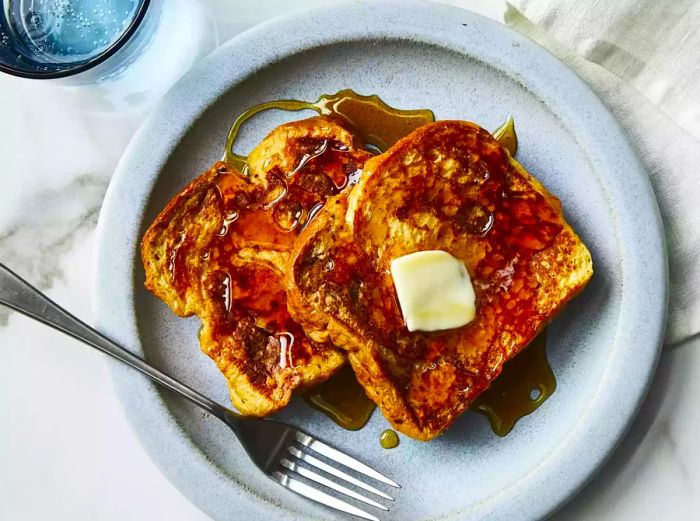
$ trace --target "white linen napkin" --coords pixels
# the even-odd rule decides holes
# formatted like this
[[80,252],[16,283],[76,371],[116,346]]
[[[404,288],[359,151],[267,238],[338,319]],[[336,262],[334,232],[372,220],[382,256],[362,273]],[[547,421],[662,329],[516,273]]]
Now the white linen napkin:
[[[550,50],[580,75],[604,101],[624,128],[645,166],[655,190],[666,229],[670,274],[670,304],[666,340],[667,344],[678,343],[700,332],[700,2],[689,0],[513,0],[507,5],[503,18],[506,23]],[[473,0],[439,0],[469,9]]]

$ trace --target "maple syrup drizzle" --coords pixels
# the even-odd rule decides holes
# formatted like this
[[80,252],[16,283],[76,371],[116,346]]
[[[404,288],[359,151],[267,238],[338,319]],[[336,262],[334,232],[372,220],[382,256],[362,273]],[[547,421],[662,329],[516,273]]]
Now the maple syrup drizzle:
[[380,445],[385,449],[392,449],[398,446],[400,442],[398,435],[396,432],[390,429],[386,429],[381,433],[380,438]]
[[502,372],[493,382],[487,390],[477,397],[470,410],[483,414],[487,417],[494,433],[500,436],[505,436],[511,431],[518,420],[534,411],[552,395],[556,388],[556,380],[546,356],[546,332],[542,332],[520,353],[504,365]]
[[[375,95],[362,96],[347,88],[333,94],[323,94],[314,102],[295,100],[276,100],[253,106],[238,116],[228,134],[223,162],[243,173],[247,171],[247,157],[233,152],[233,146],[241,128],[250,118],[263,111],[274,109],[289,111],[311,110],[320,115],[339,118],[347,122],[370,150],[383,152],[404,136],[423,125],[436,120],[432,110],[403,110],[392,108]],[[531,413],[552,395],[556,387],[556,382],[545,353],[545,334],[542,333],[516,357],[504,365],[502,372],[489,389],[480,395],[470,409],[487,417],[494,432],[500,436],[505,436],[519,419]],[[366,424],[375,408],[356,379],[353,370],[347,365],[329,379],[305,393],[304,400],[312,407],[324,413],[341,427],[350,430],[358,430]],[[509,117],[507,121],[492,134],[512,156],[516,154],[518,144],[513,118]],[[392,448],[398,445],[398,437],[395,432],[388,429],[381,434],[380,442],[384,448]],[[309,215],[306,225],[316,212],[312,210]]]
[[348,364],[328,380],[316,386],[304,395],[304,400],[312,407],[322,412],[340,426],[348,430],[358,430],[364,426],[371,416],[376,406],[366,395],[364,390],[358,382],[352,369]]
[[383,152],[401,138],[423,125],[435,121],[434,113],[430,110],[400,110],[386,105],[377,95],[367,96],[360,95],[349,89],[345,89],[333,94],[323,94],[315,103],[297,100],[276,100],[253,106],[239,115],[232,126],[227,138],[223,161],[242,172],[246,169],[246,157],[233,152],[233,145],[243,124],[257,114],[265,110],[278,109],[288,111],[312,110],[320,115],[340,118],[350,125],[365,144]]
[[495,139],[509,152],[511,156],[515,156],[518,145],[517,136],[515,130],[514,120],[512,116],[509,116],[507,120],[497,129],[492,134]]

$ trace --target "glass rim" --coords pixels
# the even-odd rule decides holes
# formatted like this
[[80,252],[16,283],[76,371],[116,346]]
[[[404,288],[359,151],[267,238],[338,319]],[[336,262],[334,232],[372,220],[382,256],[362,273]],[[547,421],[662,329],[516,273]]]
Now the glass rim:
[[140,0],[140,2],[135,15],[127,28],[115,42],[103,51],[88,61],[75,67],[57,71],[47,72],[35,72],[21,71],[0,63],[0,71],[18,77],[33,79],[54,79],[67,77],[76,75],[86,71],[102,63],[117,52],[127,43],[141,23],[152,0]]

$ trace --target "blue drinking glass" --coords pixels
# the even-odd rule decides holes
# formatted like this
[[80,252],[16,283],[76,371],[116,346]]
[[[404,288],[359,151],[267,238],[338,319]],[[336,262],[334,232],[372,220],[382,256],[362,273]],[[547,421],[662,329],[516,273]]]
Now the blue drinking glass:
[[[80,75],[78,83],[89,83],[120,68],[133,58],[139,46],[135,39],[145,39],[147,26],[154,25],[152,20],[161,0],[0,0],[3,8],[0,18],[0,70],[18,76],[37,79],[65,78]],[[109,61],[109,67],[98,66]]]
[[64,86],[84,86],[82,93],[84,101],[89,94],[96,110],[121,111],[155,101],[190,67],[219,44],[216,26],[199,0],[0,0],[0,72],[31,79],[54,79]]

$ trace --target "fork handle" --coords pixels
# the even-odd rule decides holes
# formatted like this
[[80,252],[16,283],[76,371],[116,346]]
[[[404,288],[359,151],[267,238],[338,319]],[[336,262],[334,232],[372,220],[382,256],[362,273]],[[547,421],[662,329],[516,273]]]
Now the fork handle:
[[0,303],[5,305],[25,315],[71,336],[105,353],[138,370],[156,382],[172,390],[227,423],[231,422],[238,415],[148,364],[130,352],[118,345],[65,310],[2,264],[0,264]]

